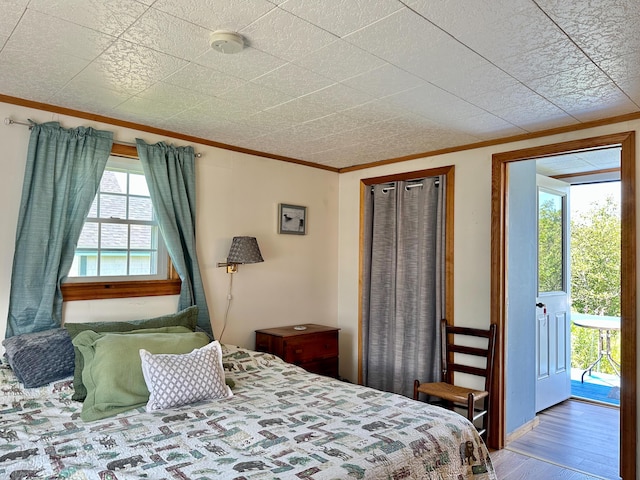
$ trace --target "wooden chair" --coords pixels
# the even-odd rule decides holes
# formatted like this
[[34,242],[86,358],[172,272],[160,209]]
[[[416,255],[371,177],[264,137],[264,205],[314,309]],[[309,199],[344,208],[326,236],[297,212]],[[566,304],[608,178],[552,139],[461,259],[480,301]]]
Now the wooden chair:
[[[479,433],[485,440],[488,427],[488,414],[490,398],[489,394],[492,381],[496,327],[493,323],[488,330],[451,326],[443,318],[441,322],[442,382],[426,383],[420,383],[418,379],[414,381],[414,399],[418,401],[420,393],[440,398],[446,407],[453,410],[465,408],[465,415],[472,423],[481,418],[481,426],[477,426]],[[484,390],[476,390],[454,385],[454,372],[460,372],[484,378]],[[486,348],[465,346],[456,344],[454,335],[470,337],[478,337],[486,339]],[[474,361],[466,355],[485,358],[484,367],[468,365],[465,361],[470,362]],[[483,405],[476,404],[484,399]]]

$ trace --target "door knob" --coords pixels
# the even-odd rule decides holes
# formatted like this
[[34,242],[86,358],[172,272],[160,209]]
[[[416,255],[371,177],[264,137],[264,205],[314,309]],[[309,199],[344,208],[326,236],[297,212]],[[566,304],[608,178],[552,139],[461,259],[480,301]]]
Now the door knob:
[[537,304],[536,302],[536,307],[539,308],[543,308],[547,306],[543,303],[539,302]]

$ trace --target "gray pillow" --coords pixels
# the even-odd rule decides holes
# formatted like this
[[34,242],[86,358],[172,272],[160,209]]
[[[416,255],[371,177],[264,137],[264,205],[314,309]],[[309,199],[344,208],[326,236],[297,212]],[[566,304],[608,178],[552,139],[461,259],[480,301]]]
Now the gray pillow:
[[38,387],[69,376],[73,374],[75,362],[74,348],[69,334],[65,328],[57,328],[51,330],[14,336],[4,340],[2,343],[5,348],[8,362],[16,376],[27,388]]

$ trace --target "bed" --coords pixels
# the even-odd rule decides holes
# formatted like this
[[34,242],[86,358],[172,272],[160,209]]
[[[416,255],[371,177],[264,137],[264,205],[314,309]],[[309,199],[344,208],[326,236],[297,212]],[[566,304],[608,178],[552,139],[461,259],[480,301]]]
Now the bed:
[[168,410],[148,412],[141,407],[93,422],[85,422],[79,417],[82,404],[72,400],[73,382],[71,377],[36,388],[24,388],[6,363],[0,364],[0,477],[12,480],[39,479],[237,479],[469,479],[487,480],[496,478],[486,447],[469,422],[458,414],[399,396],[309,373],[274,356],[224,344],[222,351],[225,376],[234,383],[232,398],[201,402]]

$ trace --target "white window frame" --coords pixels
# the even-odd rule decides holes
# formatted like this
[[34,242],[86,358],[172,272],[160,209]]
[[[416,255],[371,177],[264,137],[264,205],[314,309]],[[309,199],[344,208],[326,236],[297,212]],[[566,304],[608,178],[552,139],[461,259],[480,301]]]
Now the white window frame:
[[[114,218],[89,217],[85,220],[98,224],[145,225],[151,225],[157,228],[156,272],[151,275],[137,275],[133,274],[110,276],[67,276],[64,283],[109,283],[139,281],[167,280],[169,270],[169,261],[168,252],[154,213],[152,221],[122,219]],[[140,160],[121,157],[110,156],[105,167],[105,171],[126,172],[132,174],[144,174]],[[128,248],[120,250],[127,253],[127,270],[129,267],[130,254],[137,249],[130,249],[131,236],[128,234]],[[127,197],[126,205],[129,209],[129,197],[140,197],[136,195],[130,195],[128,191],[123,195]],[[97,255],[100,259],[100,238],[98,238]],[[96,195],[97,199],[101,193],[99,189]],[[112,247],[107,250],[117,250]]]

